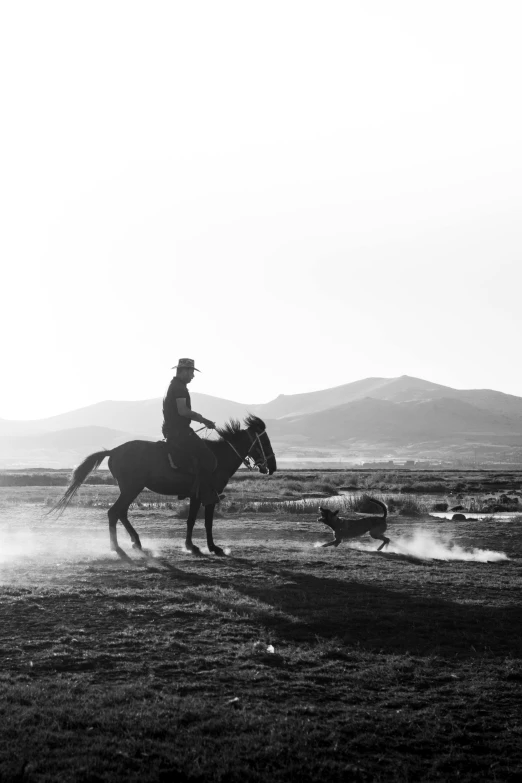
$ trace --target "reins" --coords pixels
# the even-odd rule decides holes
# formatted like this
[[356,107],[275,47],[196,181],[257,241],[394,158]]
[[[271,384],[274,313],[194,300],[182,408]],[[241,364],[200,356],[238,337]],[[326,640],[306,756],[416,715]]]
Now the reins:
[[[252,470],[256,467],[269,465],[260,437],[267,432],[264,430],[260,433],[255,432],[255,437],[252,438],[250,446],[244,458],[238,451],[235,446],[220,433],[222,438],[233,450],[248,470]],[[262,456],[262,460],[254,461],[252,457],[249,457],[249,453],[254,445],[257,440]],[[248,458],[254,463],[253,465],[248,462]],[[247,431],[250,438],[252,434]]]
[[[249,449],[246,454],[244,458],[241,455],[232,443],[222,436],[224,441],[230,446],[243,463],[247,468],[249,470],[253,470],[253,468],[249,463],[247,460]],[[251,448],[252,448],[253,442],[252,443],[250,447]]]
[[[262,460],[258,460],[257,462],[254,462],[254,465],[258,467],[262,465],[268,469],[268,458],[273,455],[273,453],[267,457],[265,453],[263,445],[261,439],[261,435],[265,434],[267,430],[263,430],[263,432],[259,433],[255,432],[255,437],[258,442],[259,448],[262,455]],[[252,441],[250,449],[252,447],[255,441]]]

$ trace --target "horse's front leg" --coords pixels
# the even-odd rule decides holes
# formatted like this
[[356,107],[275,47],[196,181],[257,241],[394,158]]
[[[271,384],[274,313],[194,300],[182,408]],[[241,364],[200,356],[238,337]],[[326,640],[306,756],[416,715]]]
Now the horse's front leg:
[[187,528],[185,545],[186,549],[193,553],[193,554],[200,555],[201,551],[192,541],[192,535],[196,520],[197,514],[201,504],[200,500],[195,497],[191,497],[190,502],[188,519],[187,520]]
[[213,538],[213,520],[215,505],[211,504],[205,506],[205,525],[207,541],[207,545],[210,552],[223,557],[225,554],[224,550],[215,544]]

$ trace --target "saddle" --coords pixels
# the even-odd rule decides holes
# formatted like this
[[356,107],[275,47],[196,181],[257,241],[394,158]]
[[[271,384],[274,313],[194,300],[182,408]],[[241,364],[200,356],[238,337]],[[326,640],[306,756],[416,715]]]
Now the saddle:
[[197,458],[192,455],[188,455],[183,449],[172,445],[169,447],[165,440],[157,443],[162,447],[169,466],[172,472],[172,476],[176,481],[187,485],[191,489],[186,493],[180,493],[177,498],[181,500],[194,494],[198,494],[200,481],[199,475],[198,462]]

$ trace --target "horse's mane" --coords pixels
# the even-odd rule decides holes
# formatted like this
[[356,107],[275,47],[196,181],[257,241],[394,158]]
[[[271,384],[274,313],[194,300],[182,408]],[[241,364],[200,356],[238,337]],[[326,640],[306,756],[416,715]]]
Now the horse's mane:
[[[237,419],[232,418],[222,427],[216,429],[222,440],[227,440],[232,439],[238,435],[241,431],[241,422]],[[247,428],[250,427],[255,427],[255,429],[261,431],[265,429],[265,424],[259,417],[250,414],[245,417],[244,422]]]

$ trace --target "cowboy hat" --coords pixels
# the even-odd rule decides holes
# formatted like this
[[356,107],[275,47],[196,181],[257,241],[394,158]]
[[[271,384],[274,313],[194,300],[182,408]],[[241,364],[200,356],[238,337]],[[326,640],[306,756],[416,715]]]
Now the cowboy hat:
[[202,372],[195,367],[195,363],[193,359],[187,358],[181,358],[178,362],[172,369],[183,368],[191,369],[200,372]]

